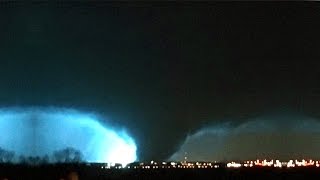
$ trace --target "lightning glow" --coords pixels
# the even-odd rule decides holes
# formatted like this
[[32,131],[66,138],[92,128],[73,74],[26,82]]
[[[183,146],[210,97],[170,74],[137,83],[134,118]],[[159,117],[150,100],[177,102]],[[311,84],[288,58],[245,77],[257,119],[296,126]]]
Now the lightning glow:
[[137,148],[133,139],[123,130],[118,130],[110,126],[105,125],[99,120],[98,116],[92,113],[85,113],[71,109],[59,108],[2,108],[0,111],[0,147],[7,150],[14,151],[16,155],[33,156],[42,156],[67,147],[71,147],[81,151],[84,160],[88,162],[101,162],[126,164],[135,161],[137,158],[136,152]]

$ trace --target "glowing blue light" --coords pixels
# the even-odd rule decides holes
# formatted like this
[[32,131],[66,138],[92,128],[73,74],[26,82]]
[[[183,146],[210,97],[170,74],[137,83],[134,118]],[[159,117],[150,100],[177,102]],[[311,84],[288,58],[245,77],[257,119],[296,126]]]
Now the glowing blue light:
[[120,163],[124,165],[137,160],[136,151],[137,149],[134,140],[123,130],[116,131],[116,129],[105,125],[98,121],[98,117],[94,114],[84,113],[70,109],[44,108],[6,108],[0,110],[0,147],[14,152],[18,155],[31,156],[42,156],[53,153],[54,151],[63,149],[67,147],[71,147],[81,151],[85,161],[90,162],[99,162]]

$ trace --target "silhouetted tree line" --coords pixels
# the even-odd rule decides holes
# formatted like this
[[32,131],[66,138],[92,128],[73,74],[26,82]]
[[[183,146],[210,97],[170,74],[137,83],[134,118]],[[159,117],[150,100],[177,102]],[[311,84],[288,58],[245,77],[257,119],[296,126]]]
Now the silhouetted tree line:
[[[56,163],[79,163],[83,162],[83,157],[80,151],[71,147],[68,147],[63,149],[59,150],[53,152],[50,157],[47,155],[41,157],[39,156],[26,156],[20,155],[17,159],[18,163],[25,164],[36,165],[47,164],[51,162]],[[12,151],[6,150],[0,147],[0,163],[13,163],[15,158],[15,153]]]
[[60,150],[54,152],[53,155],[56,162],[61,163],[78,163],[82,162],[82,155],[80,151],[75,149],[71,147],[70,147]]
[[42,157],[38,156],[26,156],[21,155],[18,159],[18,163],[24,164],[35,165],[45,164],[49,163],[49,157],[50,156],[46,155]]
[[4,149],[0,147],[0,163],[8,163],[12,162],[13,158],[14,158],[15,154],[13,151],[9,151]]

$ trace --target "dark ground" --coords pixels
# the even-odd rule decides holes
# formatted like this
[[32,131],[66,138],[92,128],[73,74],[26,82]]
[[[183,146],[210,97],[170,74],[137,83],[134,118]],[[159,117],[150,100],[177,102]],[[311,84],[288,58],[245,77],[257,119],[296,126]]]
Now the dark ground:
[[25,180],[38,179],[56,180],[61,179],[69,179],[76,180],[67,176],[72,172],[76,172],[78,175],[78,179],[83,180],[87,179],[106,180],[117,180],[134,179],[138,180],[145,179],[204,179],[230,180],[259,179],[302,179],[317,179],[320,175],[320,168],[296,168],[290,169],[284,168],[280,169],[272,168],[251,168],[229,169],[224,168],[214,169],[167,169],[147,170],[139,169],[141,170],[125,169],[101,169],[95,166],[79,165],[47,165],[45,166],[1,165],[0,170],[0,178],[3,179],[7,178],[8,180],[21,179]]

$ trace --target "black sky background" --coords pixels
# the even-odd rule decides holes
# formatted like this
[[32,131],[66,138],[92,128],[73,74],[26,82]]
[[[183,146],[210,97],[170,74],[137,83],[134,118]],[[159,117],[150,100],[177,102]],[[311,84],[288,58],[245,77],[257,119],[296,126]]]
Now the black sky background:
[[53,106],[70,107],[87,111],[93,111],[103,115],[113,123],[126,127],[137,141],[140,159],[163,159],[171,155],[188,134],[207,124],[222,121],[227,118],[239,123],[252,116],[269,111],[288,109],[319,117],[320,97],[320,34],[320,3],[242,3],[238,2],[218,3],[129,2],[107,3],[70,3],[17,3],[0,3],[0,103],[1,107],[14,106]]

